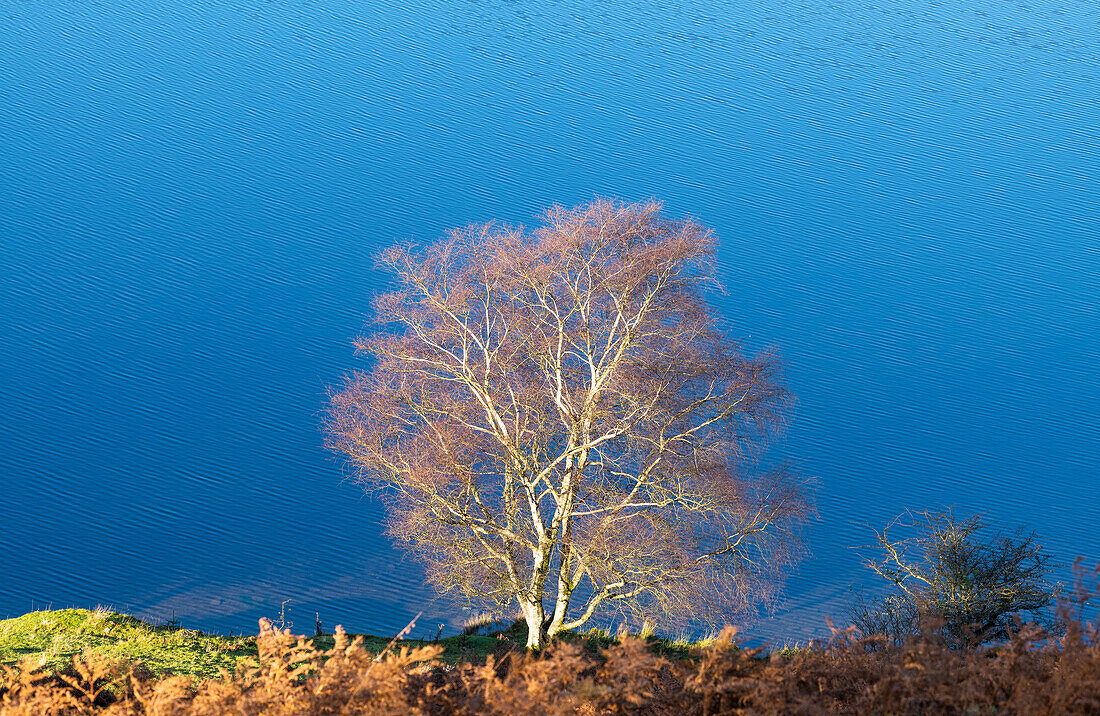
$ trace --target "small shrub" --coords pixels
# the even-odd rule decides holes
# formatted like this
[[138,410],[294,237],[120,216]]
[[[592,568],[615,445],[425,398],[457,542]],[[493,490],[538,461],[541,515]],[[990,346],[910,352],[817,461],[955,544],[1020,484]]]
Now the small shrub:
[[863,634],[885,636],[883,643],[898,644],[923,632],[933,633],[953,647],[975,648],[980,645],[1010,638],[1018,614],[1025,614],[1051,628],[1049,607],[1058,596],[1061,586],[1048,583],[1046,577],[1052,565],[1034,533],[996,534],[986,538],[988,526],[981,515],[958,520],[947,510],[917,513],[914,522],[904,526],[916,530],[916,535],[900,540],[888,534],[898,520],[882,531],[876,531],[875,556],[867,557],[864,564],[890,583],[894,591],[881,599],[867,600],[859,596],[851,612],[852,621]]

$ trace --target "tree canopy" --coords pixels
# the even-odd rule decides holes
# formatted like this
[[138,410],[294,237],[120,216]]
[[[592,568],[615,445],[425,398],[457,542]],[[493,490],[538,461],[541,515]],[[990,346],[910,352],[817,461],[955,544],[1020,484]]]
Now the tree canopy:
[[708,297],[715,289],[713,232],[691,220],[669,220],[656,202],[634,204],[602,200],[572,209],[551,207],[536,230],[490,224],[454,230],[437,244],[395,246],[383,252],[380,262],[396,276],[397,288],[374,299],[375,328],[355,341],[358,352],[372,359],[368,370],[354,373],[332,395],[326,427],[330,446],[346,457],[365,487],[378,489],[388,505],[390,535],[415,551],[436,586],[502,612],[518,605],[529,626],[528,647],[540,648],[545,638],[615,610],[626,617],[727,621],[770,595],[777,576],[800,554],[799,527],[810,509],[806,482],[787,469],[760,470],[760,458],[793,403],[774,353],[750,355],[728,334]]

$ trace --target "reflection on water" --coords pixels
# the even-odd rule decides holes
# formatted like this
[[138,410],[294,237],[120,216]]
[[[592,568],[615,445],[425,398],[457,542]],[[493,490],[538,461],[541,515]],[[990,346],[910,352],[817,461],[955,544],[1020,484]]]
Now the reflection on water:
[[456,617],[380,534],[380,509],[349,484],[321,448],[317,426],[326,386],[356,364],[348,343],[385,278],[373,270],[372,251],[396,239],[432,240],[448,227],[493,218],[522,223],[551,203],[577,204],[598,195],[663,198],[672,214],[692,214],[722,236],[727,313],[753,342],[779,345],[802,405],[783,450],[820,478],[820,521],[808,536],[815,555],[790,582],[783,612],[754,633],[777,638],[804,636],[843,613],[850,585],[871,582],[848,547],[903,508],[944,504],[1035,527],[1059,558],[1100,557],[1098,320],[1097,85],[1099,11],[1094,3],[893,0],[888,2],[425,2],[399,7],[369,2],[137,3],[0,0],[0,182],[0,511],[0,617],[43,606],[108,604],[205,628],[247,630],[289,598],[301,624],[314,616],[358,630],[393,632],[421,609],[431,621]]

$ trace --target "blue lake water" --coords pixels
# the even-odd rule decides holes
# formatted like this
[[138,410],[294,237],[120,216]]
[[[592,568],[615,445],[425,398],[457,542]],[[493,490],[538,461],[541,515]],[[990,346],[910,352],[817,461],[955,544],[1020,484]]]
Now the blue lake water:
[[788,582],[784,605],[750,633],[777,640],[821,634],[827,614],[842,620],[851,585],[875,585],[850,548],[903,509],[953,505],[960,514],[983,510],[994,523],[1034,528],[1060,561],[1100,558],[1100,10],[1093,0],[698,0],[479,0],[270,0],[237,2],[0,0],[0,618],[43,607],[107,605],[204,629],[251,631],[287,599],[296,628],[311,629],[314,617],[358,631],[391,632],[424,610],[423,631],[462,618],[380,534],[380,508],[345,480],[317,431],[326,388],[357,363],[349,343],[387,277],[374,271],[372,253],[397,239],[433,240],[449,227],[493,219],[526,224],[551,202],[573,205],[601,196],[663,199],[670,215],[693,215],[722,238],[723,312],[753,344],[779,346],[801,404],[780,451],[819,479],[818,520],[806,535],[813,555]]

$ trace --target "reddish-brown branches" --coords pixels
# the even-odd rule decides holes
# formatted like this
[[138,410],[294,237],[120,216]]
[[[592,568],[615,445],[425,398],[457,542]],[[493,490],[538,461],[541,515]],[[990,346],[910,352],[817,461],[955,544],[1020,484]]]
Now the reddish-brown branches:
[[517,601],[531,628],[529,646],[539,647],[547,633],[575,627],[612,608],[631,615],[725,617],[760,597],[777,570],[797,553],[796,528],[808,509],[804,484],[786,472],[758,473],[752,467],[791,403],[773,355],[748,356],[722,330],[705,294],[716,285],[710,266],[716,240],[710,231],[691,221],[664,218],[658,205],[600,201],[574,209],[552,208],[536,231],[486,225],[452,232],[445,240],[423,249],[401,245],[384,252],[381,262],[397,276],[399,289],[381,296],[373,304],[380,329],[356,341],[357,350],[373,359],[371,371],[354,375],[332,398],[327,428],[331,447],[347,456],[366,485],[386,488],[393,536],[416,549],[438,586],[499,607]]

